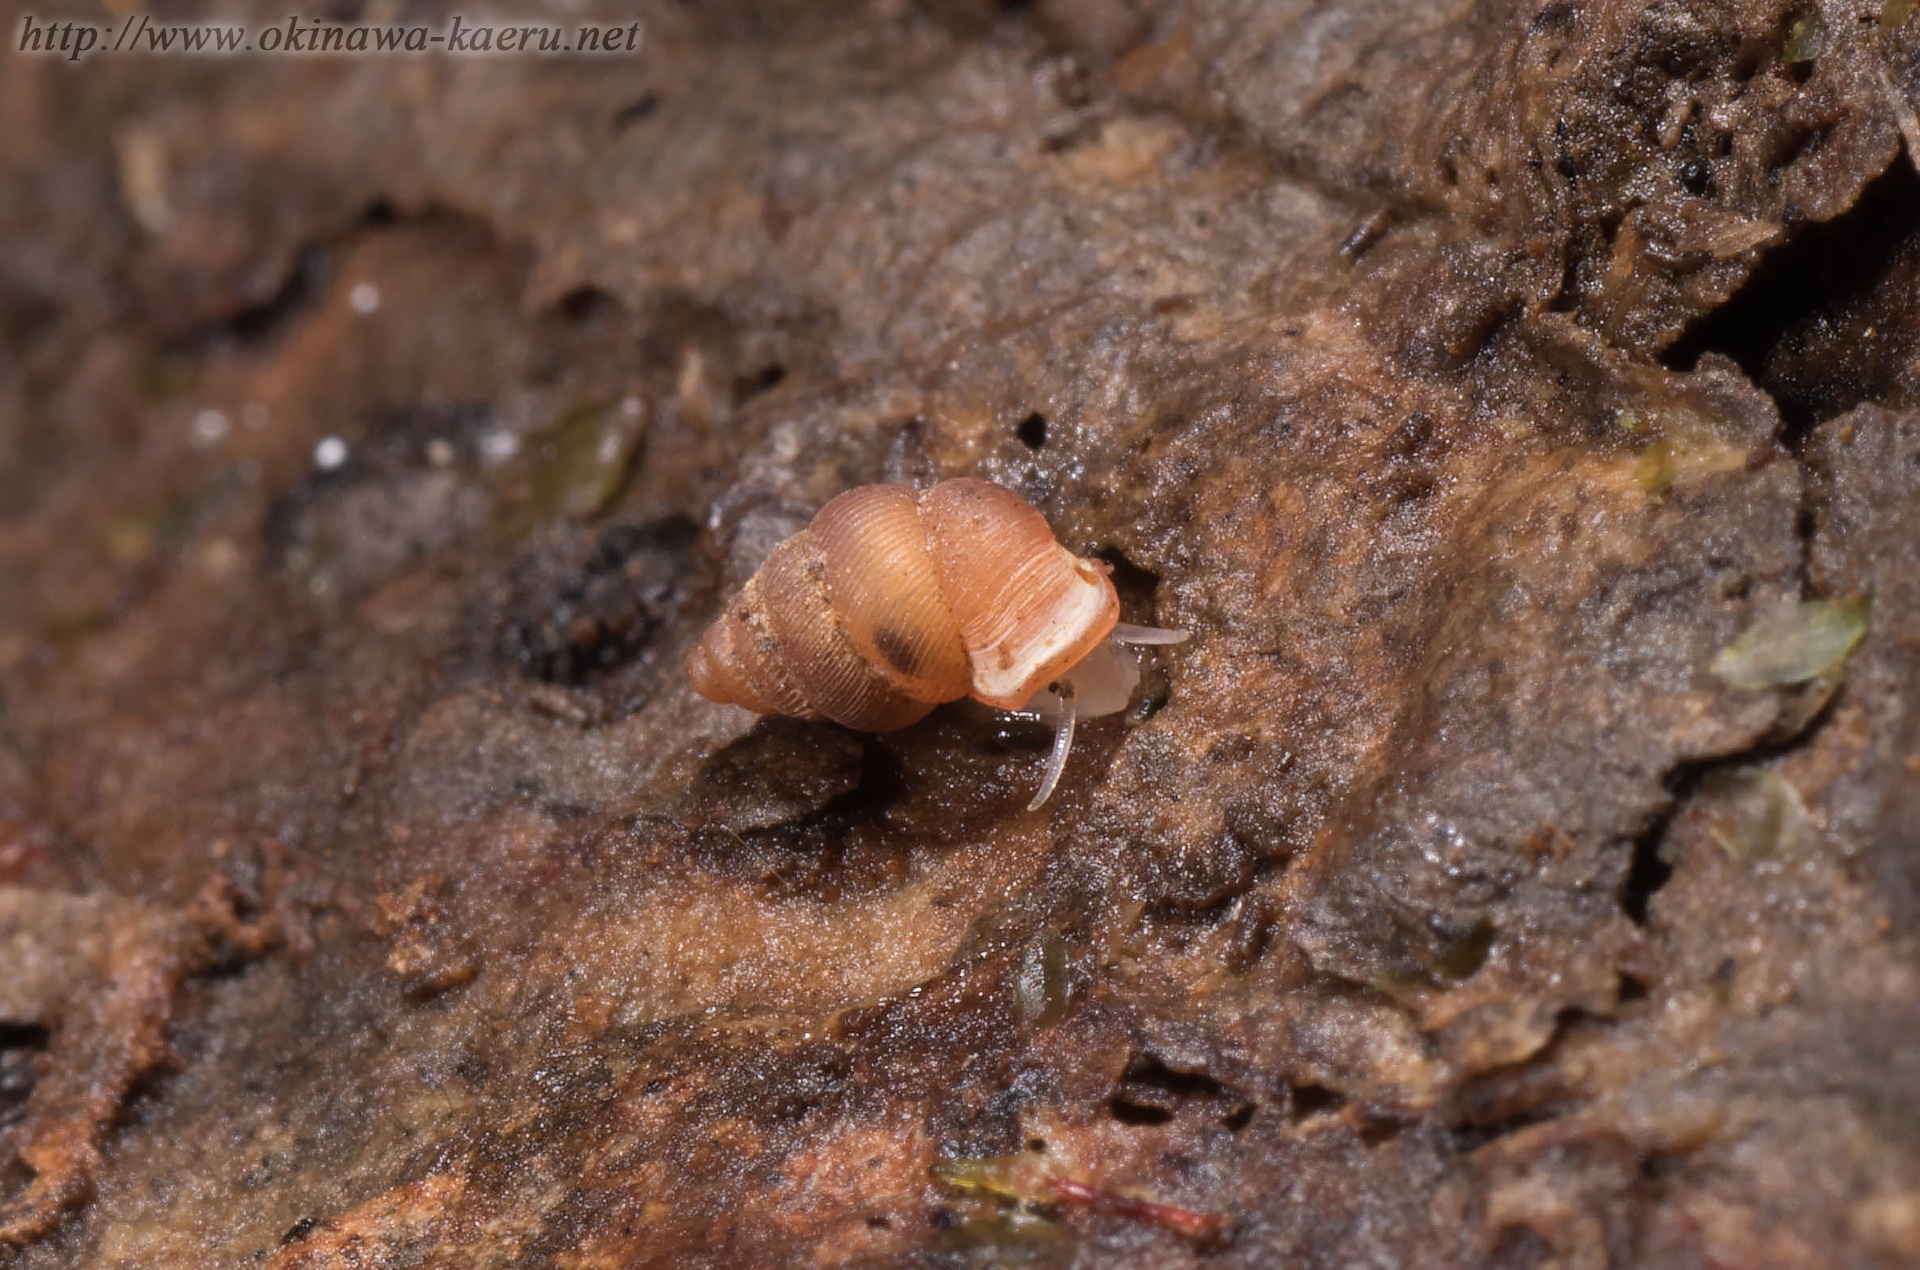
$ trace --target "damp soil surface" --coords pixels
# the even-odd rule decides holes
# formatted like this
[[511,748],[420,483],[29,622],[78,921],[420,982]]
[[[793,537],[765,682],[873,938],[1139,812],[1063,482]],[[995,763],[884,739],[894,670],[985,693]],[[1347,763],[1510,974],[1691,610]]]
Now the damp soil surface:
[[[617,57],[0,58],[0,1266],[145,1268],[863,1266],[1893,1267],[1920,1264],[1920,23],[1912,0],[1512,0],[1435,6],[1399,0],[880,0],[867,4],[643,4],[643,48]],[[1044,728],[960,703],[886,736],[750,715],[691,695],[680,662],[728,593],[839,490],[966,475],[998,480],[1040,507],[1067,547],[1111,564],[1128,621],[1189,629],[1189,643],[1153,650],[1133,709],[1085,726],[1054,800],[1024,811],[1049,745]],[[441,21],[431,4],[332,8],[341,21]]]

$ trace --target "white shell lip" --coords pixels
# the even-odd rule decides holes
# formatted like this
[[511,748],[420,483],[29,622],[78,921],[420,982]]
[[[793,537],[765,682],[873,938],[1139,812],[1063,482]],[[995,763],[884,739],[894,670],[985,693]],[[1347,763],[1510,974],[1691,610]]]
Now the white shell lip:
[[1021,631],[1018,642],[1007,641],[969,655],[972,674],[971,695],[990,705],[1007,710],[1019,710],[1047,680],[1065,671],[1088,642],[1090,634],[1112,624],[1118,600],[1105,576],[1076,560],[1082,584],[1071,589],[1068,600],[1055,608],[1046,621],[1033,623]]

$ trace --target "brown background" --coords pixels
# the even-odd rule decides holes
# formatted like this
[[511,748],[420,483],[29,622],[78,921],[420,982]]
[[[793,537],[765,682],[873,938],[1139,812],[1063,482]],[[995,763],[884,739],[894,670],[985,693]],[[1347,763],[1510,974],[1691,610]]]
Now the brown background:
[[[1907,1266],[1920,1259],[1920,470],[1920,22],[1909,0],[1479,3],[1062,0],[1058,3],[661,4],[635,58],[0,59],[0,1264],[47,1267],[829,1265]],[[884,738],[748,717],[690,696],[678,659],[766,548],[851,483],[995,478],[1039,505],[1067,545],[1113,563],[1129,620],[1190,627],[1192,643],[1156,654],[1134,711],[1087,727],[1055,801],[1026,815],[1045,732],[961,705]],[[1873,618],[1837,689],[1737,690],[1709,671],[1717,650],[1793,601],[1870,593]],[[343,5],[336,19],[439,21],[431,6]],[[954,1168],[1013,1176],[1017,1203],[951,1184]]]

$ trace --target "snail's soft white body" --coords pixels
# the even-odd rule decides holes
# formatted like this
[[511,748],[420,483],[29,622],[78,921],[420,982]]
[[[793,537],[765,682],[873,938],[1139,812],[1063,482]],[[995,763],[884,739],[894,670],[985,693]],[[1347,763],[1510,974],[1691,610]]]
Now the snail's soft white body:
[[1076,719],[1125,710],[1138,679],[1138,665],[1120,643],[1176,643],[1185,633],[1119,625],[1119,603],[1104,565],[1075,556],[1059,544],[1039,513],[1017,495],[987,481],[958,478],[919,492],[895,486],[863,486],[845,492],[824,506],[807,529],[779,543],[689,654],[686,668],[694,690],[709,700],[878,732],[907,726],[942,702],[969,696],[1002,710],[1032,710],[1056,722],[1056,744],[1036,807],[1046,800],[1064,764]]

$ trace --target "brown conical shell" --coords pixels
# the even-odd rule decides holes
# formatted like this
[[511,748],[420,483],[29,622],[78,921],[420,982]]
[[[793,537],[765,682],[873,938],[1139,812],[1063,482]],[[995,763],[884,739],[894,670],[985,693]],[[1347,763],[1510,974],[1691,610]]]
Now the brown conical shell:
[[809,705],[827,718],[860,730],[885,731],[909,725],[930,711],[934,703],[910,698],[862,656],[843,630],[841,617],[827,599],[821,546],[815,533],[802,532],[776,545],[756,575],[769,629]]
[[968,695],[999,708],[1016,709],[1105,638],[1118,619],[1118,600],[1103,568],[1062,549],[1039,513],[1013,493],[989,482],[963,479],[943,483],[921,494],[900,487],[870,486],[847,491],[823,508],[808,529],[780,543],[688,656],[687,669],[694,690],[714,701],[878,731],[906,726],[940,702]]
[[895,486],[864,486],[844,492],[824,506],[809,527],[822,548],[828,592],[848,638],[863,658],[908,696],[934,704],[965,696],[972,676],[960,624],[943,593],[940,576],[928,548],[927,537],[915,491]]
[[690,684],[699,695],[720,704],[735,704],[758,713],[769,713],[771,708],[756,697],[738,673],[736,656],[732,650],[729,629],[725,623],[716,621],[688,655],[685,665]]
[[792,672],[796,668],[788,661],[772,635],[761,592],[758,573],[742,589],[715,624],[723,628],[720,645],[709,649],[711,655],[729,649],[733,660],[732,669],[745,684],[749,694],[765,705],[763,711],[812,720],[825,717],[812,707]]

